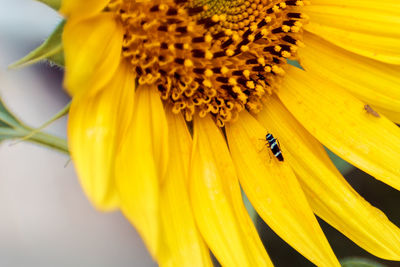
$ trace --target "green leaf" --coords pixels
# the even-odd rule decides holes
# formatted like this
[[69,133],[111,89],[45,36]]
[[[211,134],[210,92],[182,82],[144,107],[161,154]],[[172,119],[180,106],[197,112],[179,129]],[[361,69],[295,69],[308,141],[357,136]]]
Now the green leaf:
[[346,258],[340,261],[342,267],[384,267],[386,266],[369,259],[353,257],[350,258]]
[[5,105],[1,98],[0,99],[0,127],[10,128],[11,127],[20,127],[21,123],[8,109]]
[[63,53],[62,36],[63,29],[65,24],[65,20],[62,20],[53,32],[42,44],[27,55],[21,59],[14,63],[8,67],[11,68],[24,67],[36,63],[41,60],[48,59],[58,64],[57,62],[62,62],[60,65],[63,65]]
[[[29,138],[29,141],[54,149],[66,154],[69,154],[68,145],[66,140],[62,138],[56,136],[41,132],[37,132]],[[0,127],[0,141],[22,138],[29,134],[31,130],[29,129],[21,128],[13,129],[15,128]],[[19,142],[12,144],[15,145],[19,143]]]
[[0,127],[0,142],[1,142],[8,139],[13,139],[20,136],[20,135],[17,131],[12,128],[8,127]]
[[67,114],[69,109],[70,103],[69,103],[60,111],[56,114],[47,122],[39,129],[33,129],[25,125],[14,116],[8,109],[0,97],[0,142],[7,140],[20,140],[13,144],[17,144],[20,141],[24,141],[26,140],[43,145],[67,154],[69,153],[68,148],[67,141],[64,139],[56,136],[41,132],[42,129],[59,118]]
[[36,0],[43,3],[47,5],[55,10],[59,10],[61,6],[61,0]]
[[40,132],[45,128],[57,120],[64,116],[68,114],[70,108],[71,102],[71,101],[66,105],[57,113],[47,121],[41,126],[38,128],[32,130],[26,135],[22,137],[19,141],[23,141],[28,140],[32,138],[37,134]]
[[[53,135],[42,132],[37,132],[28,140],[30,141],[48,147],[63,153],[68,154],[69,154],[67,140],[64,139]],[[27,133],[24,133],[23,136],[26,136]]]

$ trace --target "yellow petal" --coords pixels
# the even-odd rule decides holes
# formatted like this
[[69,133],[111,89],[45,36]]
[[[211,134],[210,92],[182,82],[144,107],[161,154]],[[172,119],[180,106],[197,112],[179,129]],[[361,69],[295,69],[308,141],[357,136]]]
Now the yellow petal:
[[208,266],[212,267],[209,251],[202,238],[196,226],[190,202],[188,191],[188,176],[189,162],[191,151],[192,141],[184,120],[181,114],[175,116],[169,108],[167,114],[169,137],[170,156],[165,181],[162,186],[160,200],[160,205],[162,228],[162,244],[160,250],[159,262],[160,266],[168,266],[172,267],[177,266]]
[[316,75],[342,86],[347,90],[368,104],[386,109],[400,112],[400,66],[391,65],[366,58],[347,51],[329,43],[312,34],[304,32],[304,41],[306,47],[299,49],[300,62],[303,68],[311,75]]
[[379,107],[373,107],[373,109],[374,109],[385,116],[393,122],[397,124],[400,124],[400,112],[395,111],[391,110],[384,109]]
[[122,42],[123,32],[122,28],[111,13],[103,13],[93,17],[78,21],[68,20],[65,26],[63,34],[63,40],[65,61],[66,71],[64,81],[64,86],[71,95],[88,88],[100,88],[106,84],[113,75],[119,65]]
[[311,134],[332,151],[344,159],[380,180],[400,190],[400,167],[399,163],[400,153],[400,129],[394,124],[384,117],[375,117],[365,111],[364,104],[341,88],[325,80],[320,79],[294,67],[290,67],[278,95],[282,102],[293,115]]
[[378,11],[393,12],[391,13],[399,14],[400,9],[400,3],[396,0],[381,0],[377,6],[376,1],[377,0],[313,0],[311,4],[318,5],[332,5],[354,7],[360,7],[360,6],[365,9],[370,9]]
[[325,23],[340,28],[356,31],[372,33],[378,33],[389,36],[400,36],[400,33],[395,26],[400,26],[400,5],[398,1],[381,1],[378,6],[375,0],[368,0],[364,1],[356,0],[313,0],[311,5],[307,5],[303,7],[304,12],[309,15],[312,22],[316,22]]
[[[399,4],[388,1],[385,2],[387,10],[383,8],[379,8],[380,4],[375,1],[352,1],[348,4],[345,2],[317,0],[312,2],[312,4],[304,7],[304,12],[310,16],[310,21],[305,27],[306,30],[312,32],[329,41],[341,47],[358,54],[374,59],[388,63],[395,64],[400,64],[400,29],[400,19]],[[392,9],[389,9],[391,5]]]
[[62,0],[60,11],[62,14],[68,17],[81,17],[93,15],[99,12],[105,8],[105,7],[109,2],[109,0],[87,0],[83,1],[79,0]]
[[[283,239],[294,248],[318,266],[340,266],[332,251],[309,206],[298,181],[287,162],[278,162],[265,145],[265,135],[269,132],[245,111],[242,111],[237,122],[228,124],[226,127],[230,150],[239,176],[240,182],[254,208],[267,224]],[[284,157],[285,157],[285,148],[281,149]]]
[[157,249],[159,245],[159,180],[165,172],[164,167],[168,159],[168,129],[164,111],[157,89],[153,87],[143,85],[138,87],[135,96],[135,103],[133,113],[132,122],[123,139],[120,146],[120,150],[117,156],[115,169],[116,181],[121,203],[121,208],[123,212],[134,225],[144,240],[153,257],[157,257]]
[[196,117],[194,123],[194,148],[191,160],[190,179],[190,192],[192,205],[198,227],[206,242],[222,266],[272,266],[272,265],[253,224],[245,209],[242,199],[240,188],[225,140],[210,116],[203,118]]
[[133,108],[134,84],[134,74],[130,71],[129,66],[123,64],[118,69],[115,75],[104,88],[94,95],[89,90],[80,95],[74,97],[70,111],[69,116],[68,132],[70,152],[79,176],[83,189],[96,207],[103,210],[107,210],[116,208],[119,202],[115,188],[115,184],[113,172],[114,168],[115,151],[119,140],[120,133],[129,122],[131,113]]
[[322,218],[367,251],[379,257],[390,260],[400,260],[400,230],[388,220],[386,216],[379,210],[372,206],[359,195],[353,189],[339,173],[327,155],[322,145],[305,130],[284,107],[280,101],[275,98],[271,98],[257,117],[261,123],[279,136],[279,142],[287,148],[285,158],[292,167],[299,178],[311,206],[318,216]]

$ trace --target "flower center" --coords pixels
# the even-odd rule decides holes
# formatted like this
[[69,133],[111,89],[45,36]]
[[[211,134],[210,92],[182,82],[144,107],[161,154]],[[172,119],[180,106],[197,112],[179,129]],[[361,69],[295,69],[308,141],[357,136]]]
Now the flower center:
[[305,1],[261,0],[156,0],[152,1],[112,0],[108,6],[109,10],[117,13],[125,29],[122,54],[131,64],[136,73],[139,84],[155,84],[160,92],[163,100],[172,104],[174,113],[182,112],[189,122],[195,113],[204,116],[209,113],[214,116],[218,125],[222,127],[225,122],[235,120],[239,112],[244,109],[256,114],[262,107],[262,98],[273,93],[283,74],[287,58],[296,59],[297,46],[301,44],[301,21],[304,17],[298,11]]

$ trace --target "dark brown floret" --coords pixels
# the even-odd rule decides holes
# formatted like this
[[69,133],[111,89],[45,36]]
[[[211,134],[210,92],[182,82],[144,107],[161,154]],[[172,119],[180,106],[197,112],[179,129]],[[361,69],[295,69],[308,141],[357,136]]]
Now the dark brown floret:
[[263,97],[273,93],[283,74],[287,58],[296,59],[297,46],[301,44],[301,28],[303,17],[299,10],[304,1],[262,0],[233,0],[229,1],[189,0],[155,0],[147,2],[137,2],[125,0],[111,0],[107,8],[117,14],[125,30],[122,51],[123,57],[131,63],[139,84],[153,84],[157,86],[163,100],[172,104],[174,112],[182,112],[187,120],[191,120],[195,113],[202,115],[212,114],[221,128],[226,122],[235,120],[242,109],[257,113],[263,106]]

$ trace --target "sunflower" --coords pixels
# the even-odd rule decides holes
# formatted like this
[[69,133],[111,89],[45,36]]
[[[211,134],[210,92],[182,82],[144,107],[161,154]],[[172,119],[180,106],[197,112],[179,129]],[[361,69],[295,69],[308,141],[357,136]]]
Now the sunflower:
[[[340,266],[315,217],[319,216],[365,250],[383,259],[400,260],[400,231],[383,213],[369,204],[348,184],[329,159],[323,145],[350,163],[396,189],[400,189],[400,129],[392,122],[400,122],[400,3],[396,0],[316,0],[310,1],[274,0],[63,0],[60,11],[67,19],[63,34],[66,71],[63,85],[73,98],[70,111],[68,131],[70,151],[83,188],[95,207],[104,211],[120,209],[136,228],[153,256],[161,266],[211,266],[210,250],[223,266],[273,266],[271,261],[243,204],[241,187],[259,215],[279,236],[317,266]],[[287,60],[297,60],[302,69],[289,65]]]

